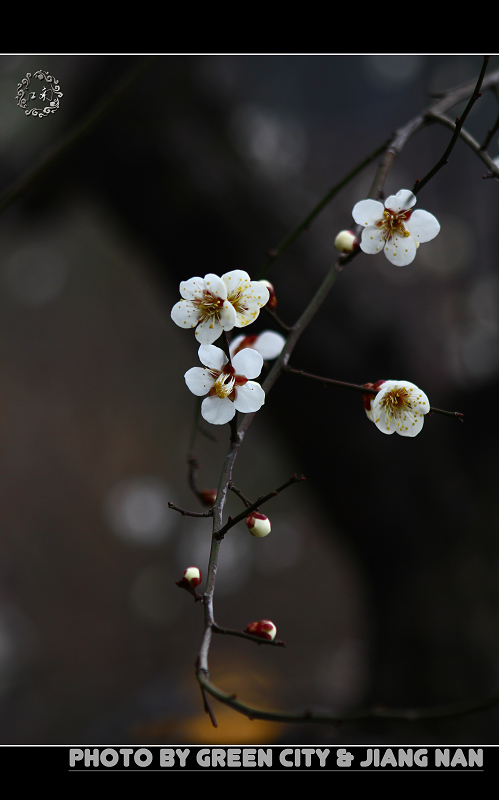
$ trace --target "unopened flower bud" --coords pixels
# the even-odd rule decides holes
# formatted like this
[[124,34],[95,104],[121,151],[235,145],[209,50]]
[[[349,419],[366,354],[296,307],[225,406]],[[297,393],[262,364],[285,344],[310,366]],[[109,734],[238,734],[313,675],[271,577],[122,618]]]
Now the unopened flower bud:
[[274,288],[272,284],[268,281],[264,279],[258,281],[263,284],[267,288],[269,292],[269,299],[266,305],[266,307],[272,310],[277,306],[277,301]]
[[246,519],[246,524],[251,534],[256,537],[263,538],[269,534],[271,530],[271,523],[267,516],[253,510]]
[[341,230],[337,235],[334,242],[334,246],[339,252],[344,254],[348,254],[358,247],[358,243],[357,239],[352,231],[348,230]]
[[214,504],[216,500],[217,496],[217,489],[204,489],[199,492],[200,499],[204,505],[211,508]]
[[196,567],[191,566],[184,571],[182,579],[183,583],[188,585],[191,589],[195,589],[202,581],[202,575],[200,570]]
[[264,639],[272,641],[276,635],[276,626],[269,620],[262,620],[248,624],[246,628],[246,632]]

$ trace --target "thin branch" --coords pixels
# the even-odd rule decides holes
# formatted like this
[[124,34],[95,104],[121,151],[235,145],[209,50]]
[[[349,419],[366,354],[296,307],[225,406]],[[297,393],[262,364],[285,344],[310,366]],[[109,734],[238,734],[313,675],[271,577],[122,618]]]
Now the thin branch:
[[241,631],[223,628],[214,623],[212,627],[213,632],[219,634],[233,636],[250,640],[259,645],[268,645],[281,647],[285,647],[284,641],[280,640],[275,640],[266,639]]
[[[487,167],[492,175],[499,178],[499,168],[473,136],[464,129],[460,129],[459,134],[460,138],[469,146],[478,157]],[[452,130],[455,130],[457,126],[454,121],[442,114],[438,114],[434,112],[429,112],[428,118],[433,120],[443,125]]]
[[195,602],[203,601],[203,596],[200,594],[192,587],[187,583],[181,580],[174,582],[180,588],[186,591],[194,597]]
[[271,317],[271,318],[278,327],[280,327],[283,332],[287,334],[292,328],[282,321],[275,312],[274,310],[268,309],[266,305],[263,310],[267,315]]
[[189,511],[180,507],[176,506],[173,502],[169,501],[168,506],[169,508],[178,512],[183,516],[200,517],[206,518],[213,515],[213,509],[209,509],[204,512],[195,512]]
[[[288,373],[293,374],[320,382],[324,385],[333,385],[363,393],[376,395],[381,390],[368,387],[364,385],[355,384],[315,375],[304,371],[295,369],[287,365],[282,369]],[[464,413],[448,411],[431,406],[429,413],[437,413],[458,418],[463,422]]]
[[499,690],[495,691],[489,695],[470,700],[420,708],[406,708],[394,709],[378,706],[342,714],[307,710],[300,712],[285,712],[266,710],[253,707],[237,699],[235,695],[224,692],[210,682],[208,674],[197,667],[197,678],[201,686],[211,695],[225,705],[253,720],[258,719],[283,723],[300,722],[334,723],[339,724],[378,719],[389,721],[403,721],[412,723],[418,721],[454,718],[475,713],[493,708],[499,704]]
[[480,91],[485,74],[491,56],[484,56],[482,67],[480,74],[472,94],[461,116],[456,119],[455,129],[448,146],[441,158],[422,180],[417,180],[412,190],[415,195],[427,184],[442,167],[448,163],[448,159],[459,137],[459,133],[471,109],[477,100],[481,95]]
[[240,498],[245,505],[247,507],[251,506],[252,502],[231,482],[229,484],[229,489]]
[[389,142],[386,142],[377,148],[342,179],[338,183],[334,185],[314,208],[296,228],[284,239],[277,245],[268,252],[269,259],[267,263],[260,273],[259,278],[263,278],[272,264],[298,237],[303,231],[307,230],[315,219],[341,190],[366,167],[382,153],[386,148]]
[[267,494],[260,497],[253,503],[247,506],[244,511],[241,512],[233,518],[229,518],[226,524],[214,535],[220,541],[229,530],[241,521],[245,519],[251,511],[256,510],[265,503],[276,496],[285,489],[297,482],[303,482],[306,478],[303,476],[297,476],[295,473],[287,482],[277,489]]
[[[480,150],[487,151],[490,142],[495,134],[499,129],[499,112],[496,119],[494,124],[491,129],[487,133],[487,135],[483,143],[480,147]],[[497,88],[495,92],[497,98],[498,97]]]
[[[218,724],[215,716],[210,704],[205,687],[200,683],[200,688],[202,696],[203,702],[204,711],[208,714],[212,723],[213,727],[218,728]],[[198,664],[196,662],[196,672],[198,668]]]

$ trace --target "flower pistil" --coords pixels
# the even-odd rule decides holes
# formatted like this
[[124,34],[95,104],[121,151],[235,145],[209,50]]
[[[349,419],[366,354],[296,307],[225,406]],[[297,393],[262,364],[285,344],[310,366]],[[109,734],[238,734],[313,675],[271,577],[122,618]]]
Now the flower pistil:
[[192,301],[198,310],[198,317],[200,322],[212,317],[220,321],[220,314],[225,302],[224,298],[222,298],[206,290],[204,290],[202,298],[196,298]]
[[408,220],[413,212],[409,209],[398,213],[387,207],[383,212],[383,217],[375,223],[377,227],[381,229],[382,239],[386,242],[396,235],[404,237],[409,237],[410,235],[409,231],[404,227],[404,222]]

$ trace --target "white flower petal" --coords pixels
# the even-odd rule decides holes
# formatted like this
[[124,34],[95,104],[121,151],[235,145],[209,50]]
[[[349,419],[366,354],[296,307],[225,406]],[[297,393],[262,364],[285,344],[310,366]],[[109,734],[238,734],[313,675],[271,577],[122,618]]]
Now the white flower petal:
[[410,209],[417,201],[416,196],[409,190],[402,189],[395,195],[389,196],[385,201],[385,208],[390,209],[398,213],[401,211]]
[[239,411],[243,413],[250,413],[259,410],[265,401],[265,393],[260,384],[252,381],[249,381],[242,386],[237,386],[235,391],[236,397],[234,401],[234,407]]
[[397,266],[404,266],[410,264],[415,258],[417,248],[414,240],[409,236],[407,237],[395,235],[384,246],[385,255],[390,262]]
[[244,334],[241,334],[232,339],[229,346],[229,351],[231,356],[231,360],[241,344],[244,340],[246,338]]
[[236,312],[233,305],[227,300],[226,300],[223,305],[219,312],[220,323],[224,331],[225,330],[231,330],[236,324]]
[[251,290],[248,290],[238,301],[235,306],[236,316],[235,327],[241,328],[255,321],[259,314],[260,308],[265,304],[251,294]]
[[200,344],[205,345],[211,344],[219,338],[222,333],[223,329],[221,322],[217,320],[215,316],[211,316],[201,321],[198,325],[195,332],[196,338]]
[[251,281],[248,273],[242,270],[235,270],[223,275],[223,279],[227,287],[227,299],[233,305],[235,313],[234,325],[239,328],[244,327],[252,322],[258,317],[260,308],[264,306],[268,301],[270,296],[268,288],[261,281]]
[[202,299],[206,288],[205,280],[200,277],[194,277],[186,281],[180,283],[180,294],[184,299],[193,301]]
[[280,354],[286,342],[285,338],[280,333],[269,330],[261,333],[258,337],[254,345],[254,349],[261,354],[264,360],[271,360],[277,358]]
[[213,345],[200,345],[198,352],[198,356],[202,364],[211,369],[221,372],[228,360],[223,350]]
[[260,281],[251,281],[251,285],[250,287],[253,299],[257,304],[259,308],[263,307],[268,303],[270,296],[269,290],[265,284]]
[[367,199],[359,202],[354,207],[352,213],[353,218],[357,224],[365,226],[371,225],[383,218],[384,207],[382,203],[371,199]]
[[378,416],[374,416],[374,411],[372,411],[373,415],[373,419],[372,420],[380,431],[386,434],[392,434],[396,432],[396,427],[390,418],[388,418],[384,411],[380,410],[378,413]]
[[190,391],[197,396],[203,396],[207,394],[214,385],[214,379],[210,372],[199,367],[194,367],[187,371],[184,376],[186,384]]
[[227,299],[227,288],[222,278],[214,274],[211,273],[206,275],[204,279],[206,284],[206,288],[209,292],[218,297],[222,299]]
[[381,230],[375,226],[370,226],[365,228],[362,232],[360,247],[362,251],[368,254],[374,254],[383,250],[384,244]]
[[181,300],[173,306],[171,313],[171,318],[179,327],[192,328],[198,324],[199,318],[198,308],[191,302],[187,300]]
[[212,424],[224,424],[230,421],[235,415],[236,411],[235,404],[228,398],[221,399],[215,395],[207,397],[202,403],[201,408],[201,414],[206,421]]
[[412,438],[419,434],[423,428],[424,420],[424,416],[420,415],[415,417],[411,415],[403,419],[397,428],[397,432],[400,435]]
[[406,227],[413,238],[422,243],[427,242],[436,237],[440,230],[440,225],[438,221],[433,215],[426,211],[422,210],[416,210],[407,222]]
[[243,291],[250,286],[251,282],[250,276],[246,271],[240,270],[233,270],[223,275],[222,278],[229,294],[240,290]]
[[253,348],[245,348],[236,354],[232,360],[232,364],[235,370],[237,375],[241,375],[249,379],[255,378],[259,376],[263,365],[263,356]]

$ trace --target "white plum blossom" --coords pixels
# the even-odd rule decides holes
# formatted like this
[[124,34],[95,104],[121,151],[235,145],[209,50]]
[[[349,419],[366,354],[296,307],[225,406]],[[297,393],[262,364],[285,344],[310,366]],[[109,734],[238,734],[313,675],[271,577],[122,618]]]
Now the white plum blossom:
[[234,306],[227,300],[227,287],[221,278],[214,274],[207,274],[204,278],[196,277],[180,283],[180,293],[183,299],[175,304],[171,312],[171,316],[174,322],[181,327],[191,328],[196,327],[195,335],[199,342],[205,344],[210,344],[220,336],[223,330],[231,330],[235,325],[236,318]]
[[259,314],[261,308],[267,304],[270,295],[268,287],[261,281],[251,281],[248,273],[242,270],[235,270],[223,275],[222,279],[227,287],[227,299],[233,305],[236,315],[235,327],[242,328],[255,321]]
[[265,394],[260,384],[252,380],[260,374],[263,364],[263,357],[253,349],[245,348],[234,356],[231,364],[222,349],[211,345],[201,345],[198,352],[199,358],[205,368],[193,367],[185,373],[185,381],[191,392],[197,396],[207,395],[201,406],[201,414],[206,421],[212,424],[225,424],[234,418],[236,412],[249,413],[259,410],[265,401]]
[[383,206],[381,202],[369,199],[358,202],[353,208],[352,215],[356,223],[364,227],[360,245],[361,250],[368,254],[375,254],[383,250],[388,260],[398,266],[408,265],[414,260],[418,244],[430,241],[440,232],[440,225],[435,217],[427,211],[422,210],[410,211],[416,202],[416,197],[411,191],[403,189],[396,194],[388,197]]
[[249,336],[240,335],[236,337],[230,342],[229,351],[232,358],[236,353],[245,348],[251,348],[260,353],[265,361],[272,360],[279,356],[286,342],[285,338],[280,334],[271,330],[267,330],[258,335],[247,335]]
[[235,327],[242,328],[255,320],[258,316],[260,309],[268,302],[269,294],[267,287],[257,281],[251,281],[248,273],[242,270],[235,270],[225,274],[221,277],[211,273],[202,278],[197,276],[179,284],[182,299],[174,305],[171,314],[173,321],[181,327],[196,328],[195,335],[200,344],[212,344],[225,331],[231,330]]
[[366,413],[368,417],[380,431],[386,434],[392,434],[396,432],[405,437],[415,437],[422,429],[425,415],[430,411],[430,404],[426,394],[414,384],[406,381],[387,380],[377,382],[372,388],[380,388],[368,408],[365,400]]

